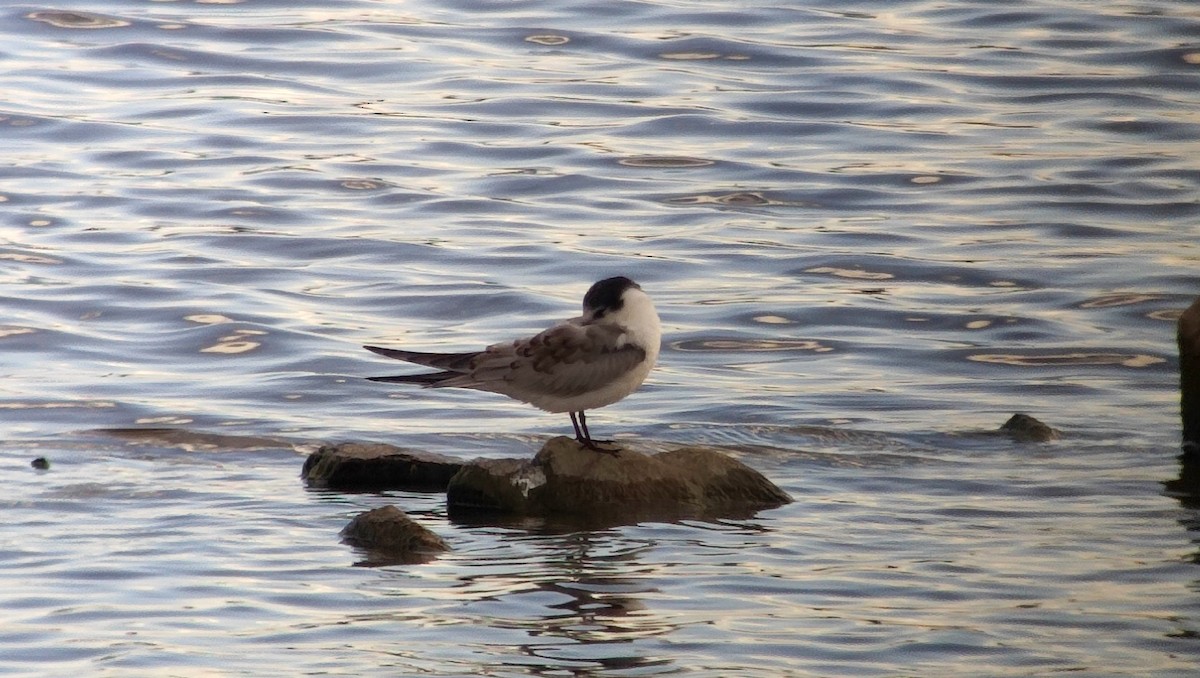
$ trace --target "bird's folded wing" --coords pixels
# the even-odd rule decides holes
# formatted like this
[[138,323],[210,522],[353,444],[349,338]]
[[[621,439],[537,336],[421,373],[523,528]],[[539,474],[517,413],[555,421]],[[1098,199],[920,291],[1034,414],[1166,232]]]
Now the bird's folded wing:
[[563,397],[576,396],[604,386],[633,370],[646,359],[645,349],[624,342],[624,332],[615,326],[562,323],[533,337],[508,344],[495,344],[473,358],[471,371],[442,382],[437,386],[456,386],[495,391],[521,398],[523,394],[533,393]]

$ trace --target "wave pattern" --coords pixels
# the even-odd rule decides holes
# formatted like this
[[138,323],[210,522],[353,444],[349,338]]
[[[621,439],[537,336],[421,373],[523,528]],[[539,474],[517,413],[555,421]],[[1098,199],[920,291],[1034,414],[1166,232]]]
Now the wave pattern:
[[[773,3],[628,2],[163,2],[75,0],[1,8],[0,165],[0,407],[13,448],[0,457],[34,474],[3,501],[14,539],[0,549],[1,607],[13,614],[0,634],[0,670],[35,676],[97,666],[112,675],[305,672],[534,675],[857,675],[1086,672],[1188,676],[1194,668],[1196,624],[1188,508],[1159,495],[1178,436],[1173,322],[1199,291],[1200,14],[1185,0],[1108,5],[1045,2]],[[641,526],[565,536],[451,525],[431,497],[400,495],[454,542],[456,554],[412,572],[345,570],[353,555],[328,545],[344,517],[373,498],[299,492],[295,453],[174,447],[171,438],[94,440],[80,429],[162,428],[289,440],[381,438],[458,454],[513,454],[564,422],[486,395],[393,389],[361,380],[380,369],[361,343],[453,350],[480,346],[573,315],[589,283],[615,273],[637,278],[656,300],[667,332],[659,368],[641,392],[595,417],[620,436],[729,445],[780,480],[800,501],[748,522]],[[1019,409],[1052,423],[1069,442],[1026,449],[984,434]],[[26,468],[39,453],[51,459],[49,472]]]

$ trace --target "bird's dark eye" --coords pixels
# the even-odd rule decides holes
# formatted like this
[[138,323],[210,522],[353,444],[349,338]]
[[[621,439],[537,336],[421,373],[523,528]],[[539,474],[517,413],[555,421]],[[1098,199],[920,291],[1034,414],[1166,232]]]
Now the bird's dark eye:
[[593,319],[603,318],[608,310],[600,309],[593,312]]

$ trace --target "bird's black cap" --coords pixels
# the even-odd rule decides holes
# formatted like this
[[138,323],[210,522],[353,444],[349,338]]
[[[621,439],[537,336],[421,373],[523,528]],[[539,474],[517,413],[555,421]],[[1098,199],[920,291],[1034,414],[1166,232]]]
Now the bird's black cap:
[[602,311],[606,312],[619,310],[623,304],[622,295],[629,288],[641,288],[638,284],[627,277],[617,276],[599,281],[592,285],[584,297],[583,306],[584,310]]

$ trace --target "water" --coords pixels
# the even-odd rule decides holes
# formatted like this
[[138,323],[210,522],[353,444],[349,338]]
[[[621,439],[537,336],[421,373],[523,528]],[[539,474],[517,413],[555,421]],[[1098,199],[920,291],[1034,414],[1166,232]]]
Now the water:
[[[1200,10],[1184,0],[1129,3],[704,3],[682,0],[606,3],[422,2],[65,2],[0,7],[0,296],[5,528],[0,533],[0,673],[17,676],[478,675],[1193,675],[1200,661],[1198,506],[1194,489],[1163,488],[1179,475],[1174,320],[1200,291]],[[441,494],[356,494],[307,491],[296,477],[305,453],[321,440],[382,440],[464,457],[524,455],[570,422],[484,394],[404,390],[361,380],[396,368],[359,349],[365,343],[458,350],[531,331],[574,313],[589,283],[611,274],[630,274],[657,300],[667,338],[659,367],[640,393],[589,418],[595,433],[662,444],[720,444],[782,485],[798,501],[746,520],[642,524],[565,534],[449,521]],[[366,568],[336,533],[359,510],[395,503],[447,539],[455,551],[428,565]],[[1063,430],[1060,442],[1027,445],[985,434],[1020,410]],[[106,434],[111,428],[172,428],[172,434]]]

